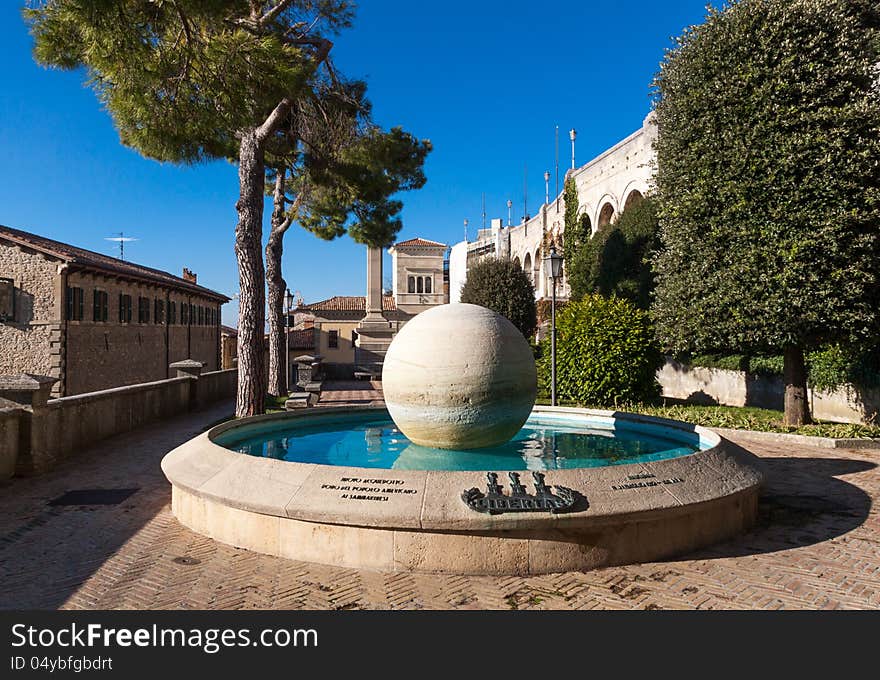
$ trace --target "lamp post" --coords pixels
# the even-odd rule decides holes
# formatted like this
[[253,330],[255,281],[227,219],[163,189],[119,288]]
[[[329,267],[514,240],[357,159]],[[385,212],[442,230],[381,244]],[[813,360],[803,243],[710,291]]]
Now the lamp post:
[[549,205],[549,186],[550,172],[546,170],[544,174],[545,184],[545,205]]
[[511,216],[512,206],[513,204],[511,199],[508,199],[506,204],[508,209],[508,217],[507,226],[510,227],[511,225]]
[[577,135],[576,131],[573,127],[569,133],[570,138],[571,142],[571,169],[574,170],[575,168],[575,140]]
[[290,378],[290,365],[289,360],[290,348],[289,334],[290,326],[290,316],[294,298],[293,293],[287,288],[285,295],[285,300],[287,309],[287,313],[285,316],[285,325],[286,329],[285,336],[285,340],[286,352],[285,356],[286,378],[286,391],[289,396],[290,392],[289,386]]
[[562,277],[562,273],[563,257],[556,253],[555,245],[551,241],[549,253],[545,259],[545,271],[548,271],[552,281],[551,316],[551,406],[557,406],[556,387],[556,324],[555,320],[556,292],[557,279]]

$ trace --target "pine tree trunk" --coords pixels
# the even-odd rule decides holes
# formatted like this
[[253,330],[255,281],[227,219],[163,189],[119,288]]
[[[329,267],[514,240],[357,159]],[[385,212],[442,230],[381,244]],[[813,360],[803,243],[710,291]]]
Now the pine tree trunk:
[[266,272],[268,291],[269,353],[268,389],[269,395],[278,396],[287,394],[287,375],[288,377],[286,339],[285,334],[287,329],[284,316],[284,299],[287,286],[282,274],[283,237],[290,223],[285,217],[284,205],[285,193],[285,170],[282,168],[277,172],[273,197],[273,209],[270,234],[266,248]]
[[807,394],[807,376],[803,347],[791,345],[784,348],[784,365],[783,369],[785,386],[784,407],[784,425],[797,427],[811,422]]
[[242,134],[239,153],[239,170],[240,196],[236,205],[238,220],[235,235],[235,250],[239,271],[240,286],[238,344],[238,382],[236,408],[236,417],[243,417],[263,413],[265,408],[266,381],[264,361],[265,295],[265,279],[261,248],[264,189],[264,149],[257,129],[247,129]]

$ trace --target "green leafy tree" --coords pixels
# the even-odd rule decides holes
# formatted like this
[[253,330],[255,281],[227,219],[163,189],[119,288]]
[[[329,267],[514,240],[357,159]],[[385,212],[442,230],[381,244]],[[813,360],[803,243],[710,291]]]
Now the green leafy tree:
[[659,230],[656,201],[651,198],[644,198],[623,211],[617,221],[603,226],[578,250],[570,265],[569,278],[573,298],[581,297],[588,293],[599,293],[607,297],[613,295],[627,299],[643,310],[649,307],[654,284],[651,258],[658,245],[658,234]]
[[365,98],[365,84],[358,82],[344,83],[335,78],[322,83],[296,102],[291,112],[290,133],[280,134],[269,150],[266,191],[273,197],[271,227],[265,251],[268,296],[269,350],[268,393],[277,396],[286,392],[286,366],[284,338],[284,299],[287,286],[281,268],[284,234],[295,221],[322,239],[330,240],[348,232],[358,242],[377,247],[388,246],[400,228],[401,201],[390,198],[401,191],[420,188],[426,181],[422,166],[431,146],[426,140],[420,141],[400,128],[382,132],[370,119],[370,104]]
[[537,325],[535,291],[532,283],[524,271],[510,260],[506,259],[487,258],[468,269],[466,280],[461,292],[461,302],[480,305],[489,308],[505,317],[518,328],[525,338],[530,338],[534,333]]
[[[651,401],[661,393],[655,374],[664,362],[649,315],[622,298],[606,298],[597,294],[589,294],[580,299],[572,299],[557,316],[557,393],[559,398],[594,406],[613,406],[627,402]],[[542,383],[546,383],[550,374],[551,353],[548,339],[542,342],[539,372]],[[541,384],[542,391],[546,391],[546,384]]]
[[68,69],[85,68],[88,81],[113,118],[123,143],[156,160],[184,163],[231,158],[237,160],[239,173],[238,223],[234,235],[240,287],[238,356],[239,372],[236,414],[242,416],[263,412],[266,393],[263,350],[265,282],[262,248],[263,193],[267,146],[289,124],[293,106],[322,70],[328,69],[332,35],[350,23],[353,9],[347,0],[170,0],[34,0],[24,12],[35,42],[35,58],[44,65]]
[[878,4],[837,0],[739,0],[720,10],[710,9],[705,23],[688,29],[665,58],[656,80],[658,189],[662,247],[655,263],[658,278],[654,311],[660,339],[673,351],[770,353],[781,348],[784,357],[785,423],[794,426],[809,421],[804,352],[828,342],[853,342],[877,332],[880,297],[880,90],[877,86],[878,42]]

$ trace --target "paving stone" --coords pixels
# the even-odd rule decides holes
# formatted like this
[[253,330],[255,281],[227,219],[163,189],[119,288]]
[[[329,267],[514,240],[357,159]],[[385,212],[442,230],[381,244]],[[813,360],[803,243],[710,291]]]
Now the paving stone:
[[[0,607],[30,609],[214,609],[223,608],[338,609],[766,609],[880,608],[880,450],[819,448],[797,443],[755,441],[733,435],[737,443],[763,458],[768,476],[755,529],[737,538],[675,560],[571,573],[524,577],[465,576],[450,574],[385,573],[319,565],[268,556],[221,544],[185,528],[172,516],[170,488],[158,465],[164,454],[233,411],[231,404],[223,404],[110,439],[76,455],[46,475],[12,480],[0,493]],[[47,502],[72,489],[134,488],[141,490],[117,506],[49,507]],[[318,406],[382,404],[379,383],[325,383]]]

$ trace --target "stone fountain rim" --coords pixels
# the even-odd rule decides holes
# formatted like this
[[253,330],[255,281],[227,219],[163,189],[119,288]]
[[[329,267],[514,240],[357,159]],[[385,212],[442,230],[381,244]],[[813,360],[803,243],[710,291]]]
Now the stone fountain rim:
[[[697,435],[711,446],[692,454],[666,460],[603,467],[547,471],[547,484],[574,487],[586,497],[590,506],[584,511],[564,514],[534,513],[487,515],[472,511],[459,499],[460,492],[472,487],[485,488],[485,471],[404,471],[300,463],[249,456],[226,449],[213,441],[220,434],[239,427],[274,421],[335,417],[341,413],[388,413],[381,405],[316,409],[256,416],[222,423],[179,446],[164,457],[160,466],[177,493],[245,512],[312,523],[426,532],[491,532],[600,529],[609,525],[692,514],[703,505],[756,493],[762,480],[759,459],[707,428],[673,420],[624,412],[564,407],[535,406],[533,413],[586,417],[660,426]],[[321,487],[344,478],[396,480],[416,492],[381,503],[339,503],[339,493]],[[632,478],[656,481],[657,485],[612,489]],[[523,481],[530,485],[529,475],[523,473]]]

